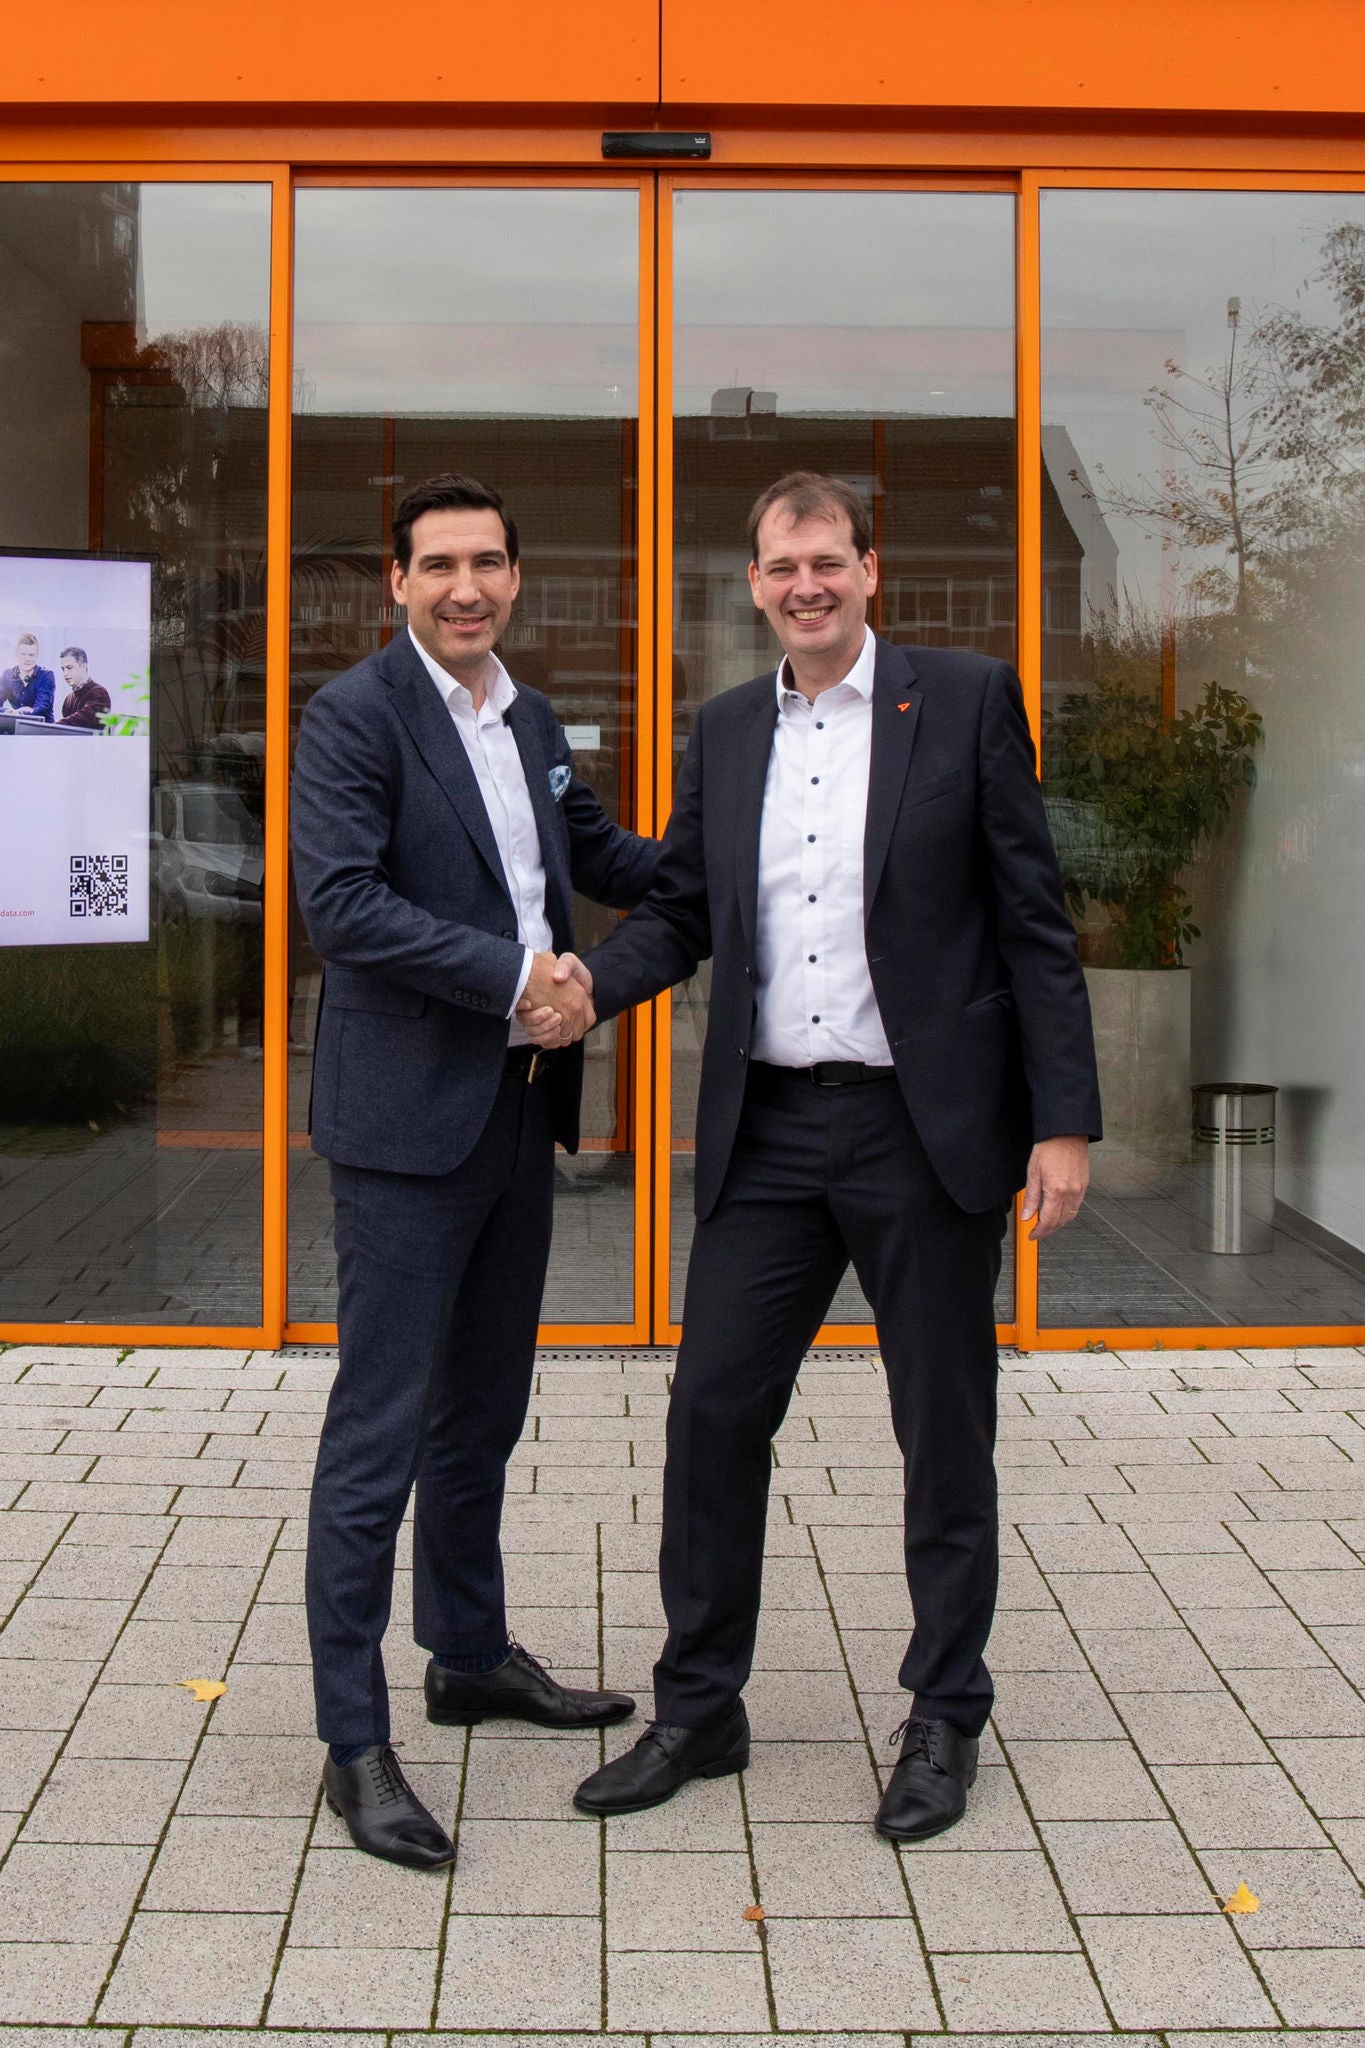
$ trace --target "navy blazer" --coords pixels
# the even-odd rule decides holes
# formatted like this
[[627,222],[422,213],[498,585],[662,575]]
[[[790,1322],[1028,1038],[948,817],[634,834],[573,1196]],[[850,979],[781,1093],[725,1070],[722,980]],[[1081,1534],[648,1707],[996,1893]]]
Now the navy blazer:
[[[487,1121],[504,1067],[510,1010],[524,956],[494,834],[468,756],[440,694],[404,630],[384,649],[322,686],[303,711],[292,784],[291,836],[298,900],[308,935],[327,966],[315,1049],[310,1127],[315,1151],[342,1164],[424,1175],[449,1173],[467,1157]],[[546,697],[520,684],[507,720],[516,740],[536,817],[546,876],[546,909],[557,952],[573,946],[572,891],[619,909],[640,901],[653,875],[659,846],[610,823],[591,788],[572,774],[572,751]],[[582,1045],[557,1055],[551,1075],[555,1137],[569,1151],[577,1150]],[[550,770],[571,771],[556,801]]]
[[[904,1099],[937,1174],[953,1199],[969,1213],[1004,1204],[1022,1184],[1034,1140],[1065,1134],[1102,1135],[1089,1001],[1044,812],[1018,677],[1009,666],[968,652],[878,644],[874,672],[871,754],[864,845],[864,934],[872,984]],[[685,978],[708,955],[714,960],[697,1123],[696,1208],[704,1218],[719,1198],[740,1118],[755,1011],[755,935],[762,808],[777,711],[774,670],[703,704],[682,766],[655,885],[648,899],[588,954],[598,1015],[605,1018]]]

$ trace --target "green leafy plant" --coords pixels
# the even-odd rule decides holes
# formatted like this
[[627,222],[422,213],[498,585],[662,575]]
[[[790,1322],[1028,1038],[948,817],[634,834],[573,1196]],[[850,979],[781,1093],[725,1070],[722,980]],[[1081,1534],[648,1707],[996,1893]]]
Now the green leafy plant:
[[1044,721],[1048,808],[1070,909],[1079,920],[1093,901],[1109,914],[1116,965],[1131,968],[1180,967],[1185,945],[1199,934],[1181,878],[1201,848],[1227,828],[1235,791],[1255,783],[1253,753],[1262,736],[1263,721],[1244,695],[1211,682],[1196,703],[1167,717],[1156,695],[1122,678],[1110,678],[1069,696]]

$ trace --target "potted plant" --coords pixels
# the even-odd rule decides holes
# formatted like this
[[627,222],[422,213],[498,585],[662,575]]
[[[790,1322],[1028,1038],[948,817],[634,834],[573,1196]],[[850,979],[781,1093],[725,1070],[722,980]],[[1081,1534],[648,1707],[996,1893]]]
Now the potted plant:
[[1255,782],[1253,755],[1262,735],[1262,719],[1243,694],[1211,681],[1193,705],[1167,713],[1158,695],[1120,674],[1067,696],[1044,720],[1044,749],[1047,807],[1069,903],[1080,930],[1103,1078],[1106,1183],[1134,1190],[1189,1160],[1190,996],[1184,948],[1199,935],[1183,878],[1201,850],[1227,829],[1236,791]]

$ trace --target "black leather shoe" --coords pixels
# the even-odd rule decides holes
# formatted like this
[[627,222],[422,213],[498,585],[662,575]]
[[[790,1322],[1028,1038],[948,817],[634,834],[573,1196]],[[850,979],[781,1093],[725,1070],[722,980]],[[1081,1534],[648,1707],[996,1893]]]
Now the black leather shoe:
[[962,1733],[946,1721],[910,1716],[893,1734],[892,1741],[903,1738],[902,1752],[880,1803],[876,1818],[876,1832],[893,1841],[917,1841],[931,1837],[953,1826],[965,1814],[967,1790],[976,1782],[979,1741]]
[[480,1676],[453,1672],[431,1661],[424,1677],[427,1720],[437,1724],[474,1725],[491,1716],[520,1719],[548,1727],[566,1729],[600,1728],[625,1719],[636,1711],[636,1699],[624,1694],[576,1689],[560,1685],[536,1659],[514,1642],[505,1663]]
[[582,1812],[598,1816],[634,1812],[664,1803],[693,1778],[716,1778],[744,1771],[750,1760],[750,1729],[742,1700],[720,1721],[698,1730],[653,1721],[634,1746],[583,1781],[574,1795],[574,1805]]
[[323,1766],[323,1786],[329,1808],[345,1821],[356,1847],[376,1857],[417,1869],[435,1869],[454,1863],[456,1851],[452,1841],[408,1785],[392,1747],[376,1744],[347,1766],[338,1766],[328,1753]]

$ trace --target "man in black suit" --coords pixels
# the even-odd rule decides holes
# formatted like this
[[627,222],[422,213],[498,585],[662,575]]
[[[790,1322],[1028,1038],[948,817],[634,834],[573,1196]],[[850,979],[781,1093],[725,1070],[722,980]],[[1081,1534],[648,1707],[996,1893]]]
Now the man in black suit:
[[758,1621],[771,1440],[783,1419],[800,1362],[851,1259],[874,1310],[905,1473],[905,1559],[914,1623],[899,1682],[913,1695],[898,1763],[876,1817],[884,1835],[914,1841],[961,1817],[994,1693],[983,1659],[997,1584],[995,1289],[1010,1199],[1022,1184],[1040,1237],[1070,1221],[1084,1197],[1088,1140],[1101,1132],[1087,995],[1045,820],[1018,680],[1008,665],[965,652],[888,646],[865,625],[878,568],[863,503],[842,482],[797,472],[767,490],[751,514],[751,587],[786,654],[780,667],[703,705],[690,740],[653,892],[578,969],[602,1018],[656,994],[714,956],[696,1143],[696,1225],[668,1423],[660,1571],[669,1634],[655,1672],[657,1718],[639,1743],[582,1784],[575,1803],[594,1814],[656,1805],[690,1779],[745,1768],[750,1733],[742,1699]]
[[[407,1785],[392,1749],[381,1643],[390,1608],[396,1536],[415,1481],[414,1635],[432,1654],[424,1682],[428,1718],[451,1724],[507,1715],[557,1727],[598,1727],[634,1711],[628,1696],[566,1689],[508,1637],[499,1533],[505,1466],[524,1424],[551,1230],[554,1143],[576,1151],[587,998],[551,981],[556,955],[571,943],[573,888],[616,908],[639,901],[655,869],[657,846],[611,824],[591,790],[573,775],[570,747],[546,697],[513,684],[494,652],[519,588],[517,532],[497,493],[467,477],[443,475],[409,493],[393,522],[393,598],[407,609],[407,631],[316,693],[302,717],[292,792],[292,839],[300,912],[327,969],[314,1064],[311,1129],[315,1149],[330,1161],[338,1261],[340,1362],[324,1421],[311,1498],[306,1593],[326,1796],[364,1850],[426,1868],[453,1860],[452,1841]],[[552,1009],[563,1051],[537,1052],[517,1020],[518,1005]]]

